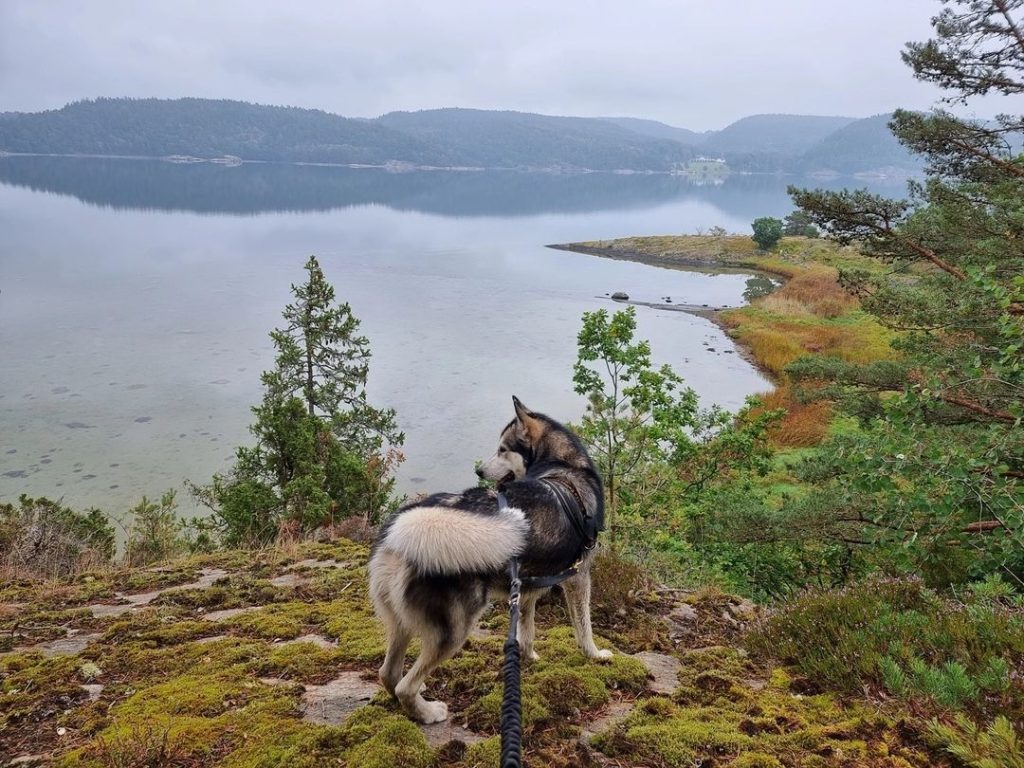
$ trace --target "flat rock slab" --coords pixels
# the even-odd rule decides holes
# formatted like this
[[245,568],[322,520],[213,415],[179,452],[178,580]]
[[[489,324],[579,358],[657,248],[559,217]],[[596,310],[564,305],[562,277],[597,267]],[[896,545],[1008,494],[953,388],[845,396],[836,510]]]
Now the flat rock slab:
[[30,649],[40,651],[47,657],[59,655],[74,655],[79,653],[91,643],[101,637],[102,633],[86,633],[84,634],[73,634],[66,637],[34,645]]
[[120,604],[93,604],[86,606],[91,612],[93,617],[98,618],[115,617],[132,610],[138,606],[131,603],[122,603]]
[[607,729],[627,716],[634,706],[632,702],[617,701],[610,703],[603,715],[584,726],[580,739],[585,744],[589,744],[593,737]]
[[296,587],[306,584],[309,580],[305,577],[297,573],[289,572],[273,578],[269,581],[273,586],[280,587]]
[[196,639],[197,640],[191,641],[196,644],[206,644],[216,642],[230,638],[232,636],[223,634],[219,634]]
[[678,674],[682,667],[681,662],[672,656],[653,652],[643,652],[633,655],[644,664],[650,674],[654,679],[649,683],[649,687],[653,692],[661,694],[671,694],[678,685]]
[[42,766],[50,761],[49,756],[40,754],[35,755],[28,755],[12,758],[6,765],[12,768],[15,766],[23,766],[26,768],[37,766]]
[[698,613],[694,607],[686,603],[678,603],[669,614],[669,618],[681,623],[695,622],[698,618]]
[[208,621],[221,622],[242,614],[260,610],[261,606],[249,606],[251,607],[235,608],[213,611],[202,614],[202,618]]
[[283,642],[282,645],[301,643],[310,643],[320,648],[327,650],[332,650],[338,648],[338,643],[320,635],[314,634],[306,634],[290,640]]
[[100,697],[105,686],[101,684],[84,684],[80,687],[88,693],[88,701],[91,702],[97,701]]
[[349,671],[343,673],[337,678],[323,685],[308,685],[301,699],[302,718],[313,723],[329,725],[339,725],[353,712],[364,705],[376,694],[380,687],[377,683],[363,680],[359,671]]
[[431,747],[438,748],[454,740],[469,745],[482,741],[487,737],[447,720],[442,722],[425,725],[420,724],[420,728]]
[[261,683],[273,687],[278,687],[291,685],[292,681],[274,677],[261,677],[259,679]]
[[102,604],[94,604],[87,606],[96,618],[117,616],[148,604],[164,593],[174,590],[191,589],[205,589],[210,587],[219,579],[229,575],[226,570],[215,568],[203,568],[199,579],[187,584],[172,586],[147,592],[130,594],[118,593],[114,596],[123,602],[114,605]]
[[207,588],[213,585],[216,581],[229,575],[226,570],[218,568],[202,568],[200,578],[196,581],[188,584],[171,587],[167,589],[198,589]]
[[348,567],[350,564],[346,562],[340,562],[334,559],[320,560],[310,558],[293,563],[286,568],[288,571],[305,568],[310,569],[319,569]]

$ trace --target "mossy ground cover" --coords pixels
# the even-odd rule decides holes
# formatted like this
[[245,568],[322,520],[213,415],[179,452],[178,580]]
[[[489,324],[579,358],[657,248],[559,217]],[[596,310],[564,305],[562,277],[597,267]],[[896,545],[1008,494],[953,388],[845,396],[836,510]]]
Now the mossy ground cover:
[[[31,649],[0,656],[0,757],[41,754],[43,764],[71,766],[481,766],[497,763],[502,647],[507,621],[500,608],[486,617],[484,630],[429,680],[426,695],[450,702],[453,723],[467,726],[486,739],[468,747],[458,741],[434,747],[382,691],[339,725],[321,725],[302,719],[304,691],[348,671],[372,682],[383,655],[383,634],[366,600],[366,546],[342,541],[256,553],[232,553],[169,564],[186,584],[200,568],[222,567],[228,575],[206,587],[220,604],[252,609],[217,622],[206,618],[212,598],[168,592],[149,605],[90,625],[99,635],[78,654],[47,656]],[[928,764],[907,719],[834,694],[806,689],[797,670],[791,675],[739,650],[748,604],[716,591],[665,594],[636,568],[601,557],[595,579],[594,616],[599,645],[619,651],[609,664],[586,660],[577,649],[557,593],[546,599],[539,609],[538,660],[524,668],[524,723],[529,765],[563,767],[584,765],[899,766]],[[654,696],[642,661],[625,654],[641,650],[667,652],[683,663],[673,694]],[[584,745],[580,735],[606,712],[632,706],[631,713]],[[143,572],[97,575],[109,584],[152,586]],[[301,573],[302,583],[269,589],[270,580],[284,573]],[[689,618],[687,632],[674,633],[672,616],[682,610]],[[44,605],[47,590],[65,591],[67,584],[35,585]],[[33,617],[46,619],[46,609],[23,606]],[[67,607],[54,608],[51,620],[66,616]]]

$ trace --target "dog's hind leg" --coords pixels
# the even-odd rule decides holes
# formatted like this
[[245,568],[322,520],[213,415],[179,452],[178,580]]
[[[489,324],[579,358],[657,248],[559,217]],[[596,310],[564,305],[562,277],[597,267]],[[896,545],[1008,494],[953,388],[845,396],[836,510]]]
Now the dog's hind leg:
[[591,622],[590,609],[591,583],[589,571],[585,571],[565,581],[562,585],[570,618],[579,647],[587,657],[598,659],[606,659],[612,656],[612,651],[597,648],[594,641]]
[[447,705],[440,701],[426,701],[421,694],[425,680],[436,668],[461,648],[466,638],[465,634],[459,638],[445,637],[439,632],[428,631],[421,638],[421,652],[415,663],[397,685],[394,691],[395,695],[408,715],[421,723],[428,724],[443,721],[448,717]]
[[519,644],[522,656],[529,660],[539,660],[539,655],[532,649],[535,637],[535,609],[538,599],[543,595],[545,590],[536,590],[523,593],[520,605],[521,609],[517,631]]
[[396,622],[389,623],[387,627],[388,645],[384,662],[379,670],[379,678],[382,685],[391,695],[395,695],[396,687],[401,680],[404,663],[405,653],[411,639],[410,634]]

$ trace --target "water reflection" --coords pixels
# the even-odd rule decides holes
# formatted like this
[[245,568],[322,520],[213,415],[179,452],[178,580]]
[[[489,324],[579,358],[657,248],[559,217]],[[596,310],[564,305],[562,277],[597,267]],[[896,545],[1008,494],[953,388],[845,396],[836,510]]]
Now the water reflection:
[[[772,175],[734,175],[721,184],[694,184],[684,177],[659,174],[484,172],[426,171],[394,174],[378,169],[266,163],[247,163],[234,167],[208,163],[176,164],[158,160],[0,156],[0,182],[36,190],[74,196],[83,202],[120,209],[144,209],[242,215],[278,211],[323,211],[361,205],[383,205],[393,209],[453,216],[526,216],[555,213],[581,213],[620,209],[643,208],[687,200],[709,202],[732,217],[746,220],[765,215],[781,215],[793,209],[785,190],[786,183],[810,186],[865,186],[851,179],[828,181],[785,178]],[[901,182],[885,185],[875,181],[873,187],[899,197],[903,191]]]
[[[734,305],[768,287],[763,278],[682,272],[546,249],[544,243],[692,231],[717,225],[741,232],[754,216],[789,212],[784,178],[738,177],[719,187],[697,187],[667,176],[422,173],[395,175],[375,170],[265,165],[174,165],[153,161],[0,157],[0,433],[0,502],[25,494],[63,496],[69,504],[125,512],[143,493],[152,497],[188,478],[201,481],[230,465],[233,447],[249,443],[250,406],[260,400],[259,373],[274,364],[267,332],[275,326],[308,254],[317,254],[340,299],[350,302],[373,349],[369,386],[373,402],[396,408],[408,441],[399,483],[406,492],[472,485],[474,460],[489,454],[509,411],[511,394],[561,419],[577,418],[584,405],[571,389],[571,368],[582,311],[614,306],[605,295],[619,289],[639,301]],[[706,402],[733,408],[769,385],[738,353],[722,331],[701,317],[641,307],[638,334],[650,341],[656,362],[671,363]]]

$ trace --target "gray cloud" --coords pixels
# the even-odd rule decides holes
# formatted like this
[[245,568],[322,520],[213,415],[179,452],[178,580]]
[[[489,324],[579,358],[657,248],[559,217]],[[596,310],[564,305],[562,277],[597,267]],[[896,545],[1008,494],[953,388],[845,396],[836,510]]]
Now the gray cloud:
[[935,89],[915,81],[898,56],[904,42],[929,36],[929,18],[941,8],[938,0],[862,0],[858,4],[827,0],[679,0],[478,2],[435,0],[430,3],[317,0],[289,3],[261,0],[187,0],[141,3],[130,0],[4,0],[0,5],[0,111],[55,108],[75,99],[103,96],[203,96],[319,108],[351,116],[373,116],[390,110],[458,106],[586,115],[626,115],[652,118],[695,129],[718,128],[743,115],[764,112],[871,115],[900,106],[924,108],[937,98]]

